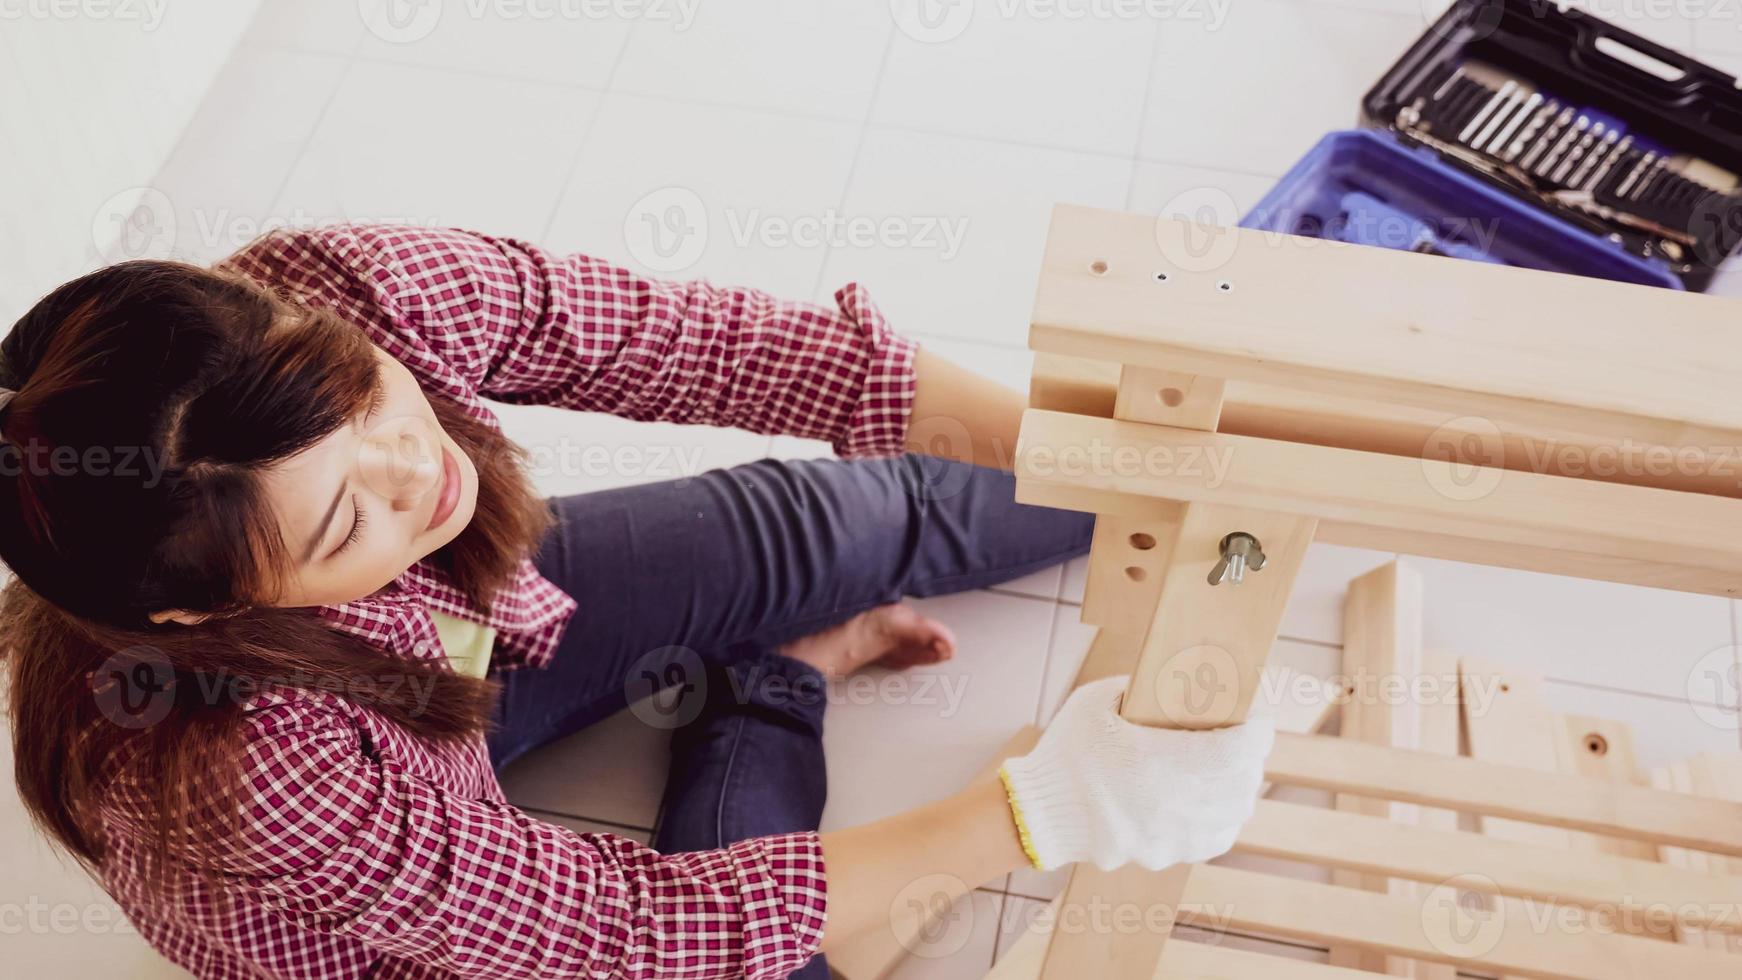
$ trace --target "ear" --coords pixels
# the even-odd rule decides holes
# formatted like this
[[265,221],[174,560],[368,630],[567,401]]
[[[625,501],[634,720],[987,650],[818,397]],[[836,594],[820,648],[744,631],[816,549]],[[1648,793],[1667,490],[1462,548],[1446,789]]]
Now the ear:
[[177,609],[172,609],[152,613],[149,618],[155,623],[162,623],[172,621],[185,625],[196,625],[210,618],[210,614],[198,613]]

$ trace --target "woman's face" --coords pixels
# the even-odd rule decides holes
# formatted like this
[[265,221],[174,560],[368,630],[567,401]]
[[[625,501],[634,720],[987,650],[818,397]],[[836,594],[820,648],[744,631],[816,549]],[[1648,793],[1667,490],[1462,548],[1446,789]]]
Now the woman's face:
[[312,447],[272,467],[264,476],[267,492],[292,558],[295,573],[274,606],[306,606],[333,604],[359,599],[389,583],[411,565],[454,539],[472,518],[476,504],[478,478],[474,464],[439,424],[429,402],[408,368],[372,345],[371,349],[380,366],[380,388],[374,401],[350,422]]

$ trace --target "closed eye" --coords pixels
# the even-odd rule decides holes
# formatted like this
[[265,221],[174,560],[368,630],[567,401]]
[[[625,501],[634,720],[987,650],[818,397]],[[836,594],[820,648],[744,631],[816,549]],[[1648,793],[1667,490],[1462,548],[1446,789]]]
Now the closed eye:
[[342,553],[360,538],[362,531],[367,525],[367,517],[354,496],[354,516],[352,528],[343,542],[332,552],[332,556],[336,556]]

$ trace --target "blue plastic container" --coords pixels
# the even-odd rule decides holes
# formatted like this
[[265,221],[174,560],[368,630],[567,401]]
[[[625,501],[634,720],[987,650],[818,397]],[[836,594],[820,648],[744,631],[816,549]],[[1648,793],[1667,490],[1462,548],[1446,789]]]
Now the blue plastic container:
[[1430,149],[1405,145],[1396,135],[1382,129],[1332,132],[1315,145],[1240,222],[1242,227],[1439,254],[1524,267],[1681,289],[1685,286],[1668,265],[1625,252],[1619,244],[1531,206],[1477,178],[1451,167]]

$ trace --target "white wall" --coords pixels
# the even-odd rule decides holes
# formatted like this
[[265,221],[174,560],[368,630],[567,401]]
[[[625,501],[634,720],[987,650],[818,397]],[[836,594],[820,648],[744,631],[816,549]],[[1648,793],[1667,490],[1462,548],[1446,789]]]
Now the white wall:
[[[137,189],[151,183],[253,16],[261,0],[0,0],[0,335],[46,290],[115,256],[119,218],[130,212]],[[54,854],[26,818],[15,792],[0,796],[0,977],[52,976],[153,978],[186,976],[153,953],[127,925],[112,902],[71,863]],[[0,778],[10,779],[12,756],[9,726],[0,727]]]
[[48,288],[102,263],[139,188],[151,182],[259,6],[261,0],[0,0],[0,291],[0,334]]

